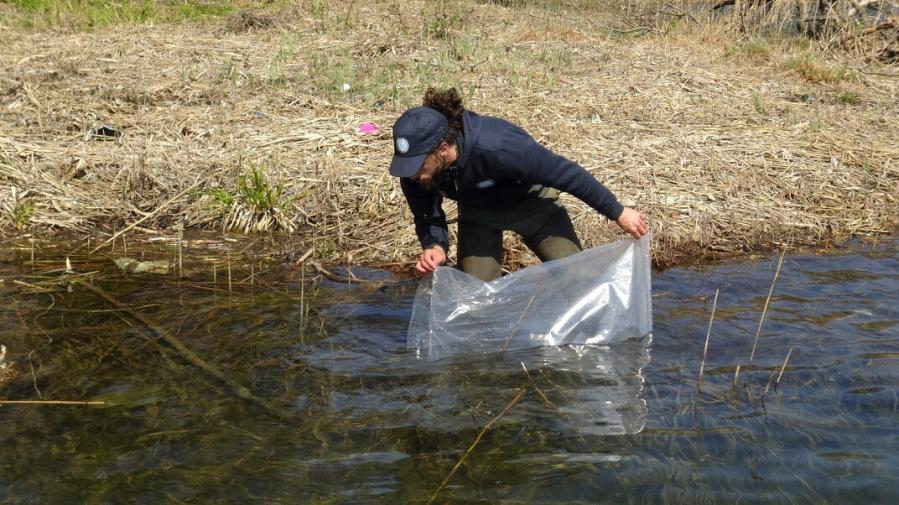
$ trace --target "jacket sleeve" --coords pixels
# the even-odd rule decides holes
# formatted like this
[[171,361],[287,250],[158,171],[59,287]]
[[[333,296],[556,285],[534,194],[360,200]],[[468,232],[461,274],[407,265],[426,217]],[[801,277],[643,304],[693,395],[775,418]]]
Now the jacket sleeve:
[[445,252],[449,253],[449,246],[448,229],[445,215],[442,208],[443,197],[439,193],[426,191],[410,180],[405,178],[400,179],[401,188],[413,215],[416,233],[424,250],[436,244],[442,245]]
[[614,194],[581,166],[548,150],[520,128],[512,126],[504,134],[505,138],[501,148],[497,152],[498,162],[495,168],[499,173],[495,175],[550,187],[572,194],[611,220],[617,220],[624,208],[618,201]]

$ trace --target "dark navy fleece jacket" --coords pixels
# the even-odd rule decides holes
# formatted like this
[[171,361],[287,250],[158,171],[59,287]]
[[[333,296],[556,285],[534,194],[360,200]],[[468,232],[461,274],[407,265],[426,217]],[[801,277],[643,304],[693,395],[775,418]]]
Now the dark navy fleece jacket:
[[511,207],[521,202],[534,184],[551,187],[574,195],[611,220],[617,220],[624,208],[612,193],[579,165],[550,151],[538,143],[520,127],[501,119],[464,111],[462,140],[456,163],[439,176],[438,191],[429,191],[408,178],[401,178],[401,186],[414,218],[416,232],[424,249],[440,243],[447,252],[449,243],[445,214],[442,209],[443,197],[457,201],[461,208],[500,209]]

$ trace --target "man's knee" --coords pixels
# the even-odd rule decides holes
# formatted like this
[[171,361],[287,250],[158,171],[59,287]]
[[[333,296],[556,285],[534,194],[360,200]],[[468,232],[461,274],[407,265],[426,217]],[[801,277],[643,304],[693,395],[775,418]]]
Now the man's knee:
[[501,275],[502,245],[502,232],[485,225],[471,221],[459,220],[458,266],[463,271],[486,282],[497,278]]
[[560,208],[545,221],[538,232],[526,238],[526,243],[538,256],[543,261],[549,261],[566,257],[579,252],[583,250],[567,211],[564,208]]
[[500,277],[502,272],[500,264],[495,257],[487,256],[465,256],[460,258],[459,267],[466,273],[486,282],[493,280]]
[[579,243],[572,240],[568,237],[558,236],[547,236],[537,244],[535,251],[542,261],[549,261],[563,258],[580,252],[582,249]]

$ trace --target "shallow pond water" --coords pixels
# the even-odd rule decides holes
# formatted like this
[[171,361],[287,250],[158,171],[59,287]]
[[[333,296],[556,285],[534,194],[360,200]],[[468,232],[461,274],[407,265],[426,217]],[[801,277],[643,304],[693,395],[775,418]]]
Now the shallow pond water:
[[[0,264],[0,343],[7,345],[7,382],[0,386],[0,399],[106,401],[102,406],[0,405],[0,501],[7,503],[417,503],[555,503],[899,503],[899,396],[899,242],[891,240],[822,254],[805,253],[786,256],[766,312],[752,364],[748,361],[778,259],[774,256],[653,272],[654,331],[651,337],[608,347],[545,348],[426,362],[406,349],[405,334],[417,282],[395,279],[385,272],[355,270],[356,276],[392,281],[378,288],[326,281],[300,286],[312,273],[235,263],[234,286],[228,291],[223,268],[178,277],[115,273],[110,261],[75,261],[75,271],[95,271],[93,284],[165,328],[200,357],[290,418],[280,419],[189,362],[129,313],[81,285],[62,287],[46,281],[63,273],[44,264],[34,269],[23,252],[8,253]],[[700,394],[697,381],[715,290],[719,289]]]

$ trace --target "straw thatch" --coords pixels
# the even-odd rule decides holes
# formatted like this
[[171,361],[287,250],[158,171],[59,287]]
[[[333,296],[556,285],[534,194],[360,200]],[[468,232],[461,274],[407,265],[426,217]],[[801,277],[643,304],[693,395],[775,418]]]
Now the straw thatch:
[[[761,46],[724,19],[708,19],[699,11],[631,18],[651,29],[631,33],[620,9],[610,14],[599,7],[484,3],[308,2],[273,12],[244,13],[216,23],[118,27],[89,31],[0,27],[0,225],[7,234],[112,231],[142,220],[139,230],[171,231],[180,226],[261,231],[293,229],[297,240],[314,240],[318,260],[383,264],[408,262],[419,250],[398,184],[385,173],[392,152],[389,128],[402,109],[417,104],[426,86],[457,85],[471,110],[501,116],[521,125],[553,150],[581,163],[628,204],[646,213],[654,237],[656,262],[663,265],[694,254],[731,254],[787,244],[834,243],[856,234],[893,232],[897,224],[899,137],[896,67],[878,63],[862,52],[816,52],[817,45],[769,39]],[[579,202],[567,198],[577,229],[588,246],[621,236],[619,229]],[[281,185],[270,206],[257,207],[239,184],[255,169],[263,171],[268,189]],[[508,247],[518,261],[533,261],[514,240]],[[382,128],[376,135],[356,132],[363,121]]]

